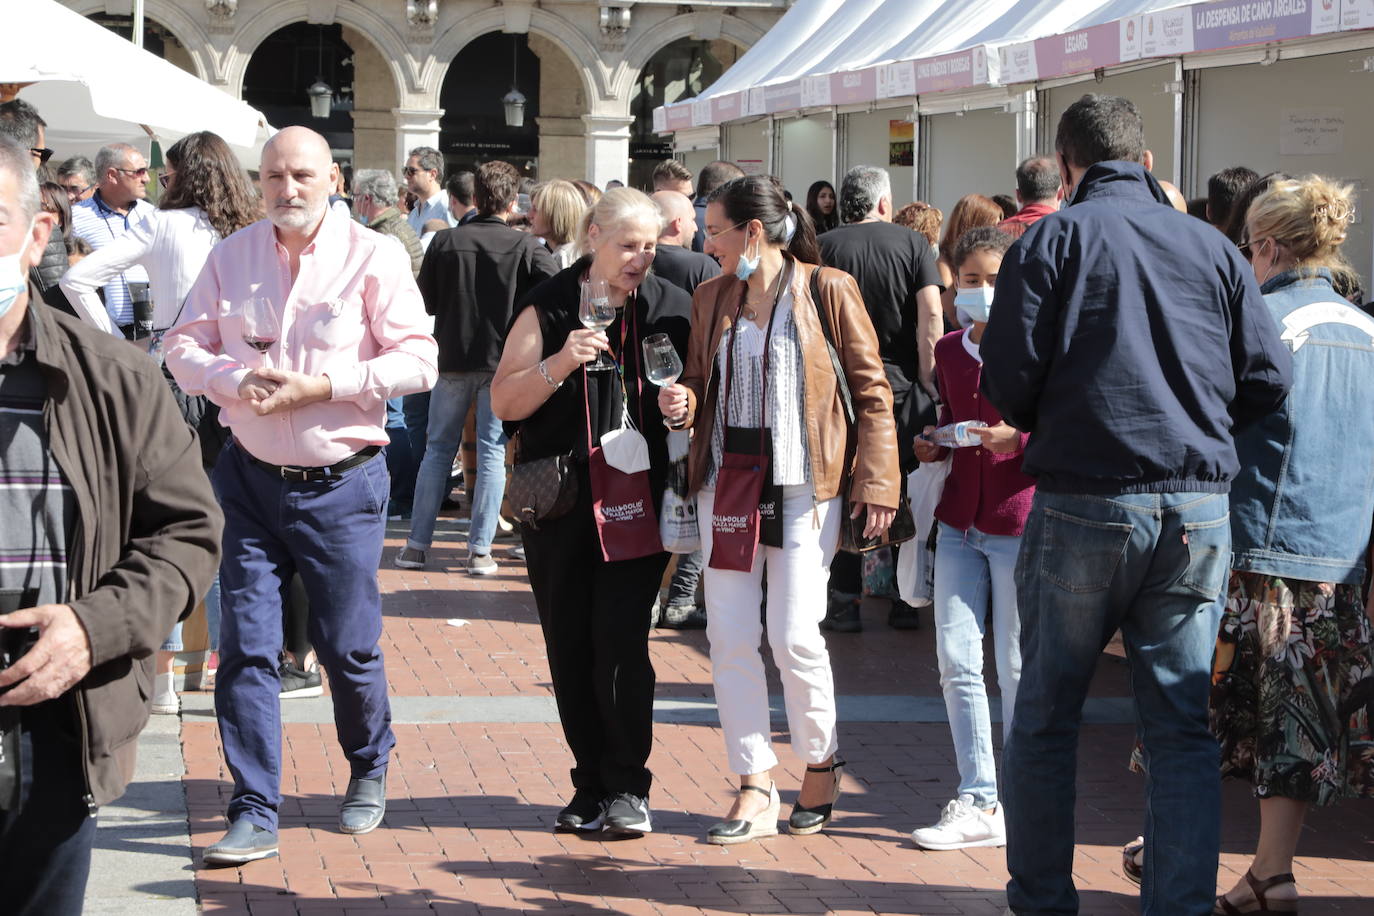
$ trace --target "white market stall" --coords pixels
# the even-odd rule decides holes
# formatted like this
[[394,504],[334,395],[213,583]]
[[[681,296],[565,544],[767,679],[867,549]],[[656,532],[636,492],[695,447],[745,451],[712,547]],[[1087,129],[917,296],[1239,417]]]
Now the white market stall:
[[[165,147],[193,131],[212,130],[227,141],[247,167],[257,168],[262,145],[272,132],[263,115],[251,107],[52,0],[25,0],[24,14],[7,20],[7,51],[0,59],[0,84],[19,84],[18,96],[34,106],[47,123],[46,144],[61,158],[81,153],[92,158],[101,145],[122,140],[146,151],[154,138]],[[54,53],[54,36],[60,36],[60,53]]]
[[[1131,98],[1141,112],[1157,176],[1173,180],[1188,197],[1204,195],[1208,176],[1230,164],[1300,174],[1316,172],[1355,183],[1367,210],[1374,163],[1366,154],[1374,127],[1363,117],[1374,82],[1374,0],[1206,0],[1027,0],[950,4],[927,0],[799,0],[767,36],[697,100],[655,112],[660,131],[717,130],[725,158],[759,160],[798,194],[812,179],[862,163],[889,165],[898,206],[916,195],[946,209],[962,194],[1010,189],[1012,168],[1027,155],[1052,152],[1056,124],[1065,108],[1087,91]],[[1347,254],[1366,278],[1374,272],[1374,231],[1361,213],[1352,232]],[[900,163],[907,148],[914,149],[913,168]]]

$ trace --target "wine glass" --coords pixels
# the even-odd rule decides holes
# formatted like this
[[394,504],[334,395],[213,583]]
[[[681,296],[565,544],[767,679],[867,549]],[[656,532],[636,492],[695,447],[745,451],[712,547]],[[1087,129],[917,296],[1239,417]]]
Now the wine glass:
[[270,367],[270,357],[267,351],[280,337],[280,321],[273,303],[269,298],[261,296],[252,296],[242,302],[242,338],[245,343],[262,354],[263,367]]
[[[663,333],[657,333],[645,337],[642,342],[645,376],[654,384],[663,388],[673,385],[681,375],[683,368],[680,358],[668,335]],[[665,425],[672,426],[683,421],[682,416],[671,420],[664,418]]]
[[[579,312],[579,318],[584,327],[590,330],[603,331],[614,322],[617,312],[610,299],[609,284],[603,279],[589,277],[582,285]],[[593,362],[586,365],[587,371],[603,371],[615,368],[613,363],[607,358],[605,352],[601,351]]]

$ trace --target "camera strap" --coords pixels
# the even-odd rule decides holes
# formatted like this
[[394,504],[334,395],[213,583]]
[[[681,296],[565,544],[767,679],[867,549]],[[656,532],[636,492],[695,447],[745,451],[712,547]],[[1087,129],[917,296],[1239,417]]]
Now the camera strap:
[[[15,810],[19,804],[23,770],[21,752],[21,707],[0,707],[0,810]],[[0,670],[6,669],[20,658],[33,643],[37,632],[31,628],[23,629],[2,628],[0,632]],[[6,614],[36,605],[39,590],[34,588],[0,588],[0,614]]]

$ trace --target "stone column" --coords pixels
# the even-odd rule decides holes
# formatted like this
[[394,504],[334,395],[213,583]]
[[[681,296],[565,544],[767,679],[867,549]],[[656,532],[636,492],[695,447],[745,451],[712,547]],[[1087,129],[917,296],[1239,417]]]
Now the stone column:
[[604,188],[606,183],[613,179],[628,183],[630,130],[634,120],[628,117],[584,115],[582,119],[586,133],[586,178],[599,187]]
[[541,116],[536,120],[539,130],[539,180],[558,178],[571,180],[584,178],[589,172],[586,166],[587,148],[584,125],[580,117],[557,117]]
[[355,109],[351,114],[354,125],[354,155],[353,164],[355,169],[382,169],[393,172],[400,181],[400,169],[405,161],[395,158],[397,142],[397,120],[392,111],[381,109]]
[[429,146],[439,148],[440,121],[443,111],[439,109],[426,109],[396,108],[391,111],[394,118],[395,142],[393,163],[388,167],[398,171],[404,165],[409,150],[419,146]]

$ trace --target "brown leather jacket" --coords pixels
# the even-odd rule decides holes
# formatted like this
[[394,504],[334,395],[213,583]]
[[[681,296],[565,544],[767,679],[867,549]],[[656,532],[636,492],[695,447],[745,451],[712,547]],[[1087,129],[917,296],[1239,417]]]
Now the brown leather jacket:
[[[856,421],[854,429],[848,424],[820,322],[810,294],[810,279],[814,266],[794,261],[796,268],[792,275],[793,312],[803,357],[803,393],[812,481],[817,500],[826,500],[847,493],[850,499],[896,509],[900,493],[898,456],[892,393],[883,369],[876,336],[855,279],[840,270],[820,268],[819,288],[852,397]],[[688,425],[696,427],[689,455],[689,481],[692,494],[700,490],[707,476],[720,380],[715,357],[747,291],[744,282],[728,274],[699,285],[693,297],[692,328],[687,362],[680,382],[688,389]]]

